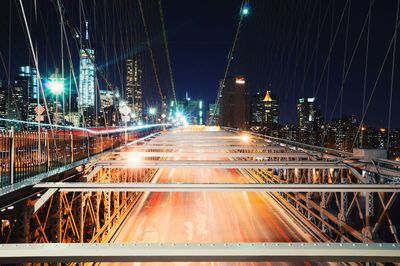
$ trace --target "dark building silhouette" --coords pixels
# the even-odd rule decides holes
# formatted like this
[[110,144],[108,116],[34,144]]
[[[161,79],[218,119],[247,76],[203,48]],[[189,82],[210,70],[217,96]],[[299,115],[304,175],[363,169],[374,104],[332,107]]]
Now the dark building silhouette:
[[243,129],[248,129],[250,125],[250,98],[248,89],[245,77],[241,76],[234,77],[230,77],[226,78],[223,88],[220,100],[219,109],[220,109],[219,116],[219,125],[223,126],[236,128]]
[[257,93],[251,96],[251,126],[252,130],[260,131],[263,125],[263,115],[264,111],[263,104],[262,99],[263,101],[264,96],[262,93],[258,92]]

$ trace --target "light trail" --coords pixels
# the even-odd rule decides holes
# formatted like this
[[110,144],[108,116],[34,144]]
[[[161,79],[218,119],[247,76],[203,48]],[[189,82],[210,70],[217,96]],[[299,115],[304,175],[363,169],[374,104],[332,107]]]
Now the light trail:
[[[96,135],[110,134],[117,133],[122,133],[126,131],[135,131],[139,130],[152,128],[157,127],[162,127],[164,126],[167,127],[171,125],[167,123],[161,124],[153,124],[137,126],[123,127],[120,128],[106,129],[95,130],[87,128],[71,126],[57,125],[50,124],[44,123],[39,123],[42,127],[44,126],[52,128],[57,128],[71,130],[78,130],[90,133]],[[37,126],[38,124],[37,122],[24,121],[20,120],[3,118],[0,118],[0,121],[23,124],[33,125]]]

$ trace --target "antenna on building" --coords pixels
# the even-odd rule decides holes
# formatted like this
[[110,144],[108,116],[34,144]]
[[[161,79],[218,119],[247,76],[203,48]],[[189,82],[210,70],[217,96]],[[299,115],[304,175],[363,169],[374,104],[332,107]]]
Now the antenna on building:
[[86,41],[89,41],[89,28],[88,30],[89,25],[88,21],[85,21],[85,29],[86,29],[85,33],[85,37]]

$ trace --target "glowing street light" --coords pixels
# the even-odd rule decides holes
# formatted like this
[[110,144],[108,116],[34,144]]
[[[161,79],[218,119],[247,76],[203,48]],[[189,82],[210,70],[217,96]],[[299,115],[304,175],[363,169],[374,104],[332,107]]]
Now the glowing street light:
[[155,107],[150,107],[149,110],[149,114],[151,115],[155,115],[157,111]]
[[[64,79],[60,78],[57,72],[59,70],[56,70],[56,74],[50,76],[49,80],[46,85],[52,94],[55,95],[55,121],[54,121],[56,125],[59,123],[58,119],[58,95],[63,94],[64,90]],[[62,99],[64,100],[63,96]],[[64,116],[64,111],[63,114]]]
[[141,164],[142,160],[143,160],[141,155],[135,152],[132,152],[128,153],[127,157],[127,161],[128,165],[133,166],[137,166]]
[[242,6],[241,10],[240,11],[241,16],[248,16],[250,13],[250,4],[246,1]]
[[249,135],[245,134],[241,136],[241,138],[242,142],[247,143],[249,142],[251,138],[250,137]]
[[64,82],[62,80],[56,79],[50,79],[50,80],[47,85],[50,90],[54,95],[58,95],[62,93],[64,90]]

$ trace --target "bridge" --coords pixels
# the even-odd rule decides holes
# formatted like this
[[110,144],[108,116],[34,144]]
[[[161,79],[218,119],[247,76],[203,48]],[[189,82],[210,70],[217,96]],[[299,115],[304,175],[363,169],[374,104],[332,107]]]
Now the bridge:
[[[320,148],[227,128],[197,126],[182,128],[173,128],[164,125],[134,133],[116,133],[122,140],[117,147],[105,146],[102,152],[84,159],[61,166],[55,171],[50,169],[33,177],[2,187],[1,208],[0,216],[2,221],[0,263],[71,262],[212,262],[247,261],[256,262],[269,261],[300,262],[305,261],[324,262],[399,262],[400,252],[397,233],[392,221],[396,212],[391,209],[395,205],[400,187],[397,180],[400,165],[386,160],[366,161],[343,152]],[[28,171],[16,167],[16,173]]]
[[[394,114],[400,110],[395,99],[399,99],[398,59],[400,16],[400,1],[262,1],[248,0],[226,1],[116,1],[19,0],[2,2],[0,10],[1,21],[0,62],[0,264],[11,265],[168,265],[181,263],[187,265],[400,265],[399,229],[400,225],[400,121]],[[174,50],[170,58],[169,41]],[[169,19],[164,21],[164,7]],[[167,30],[174,30],[169,39]]]

